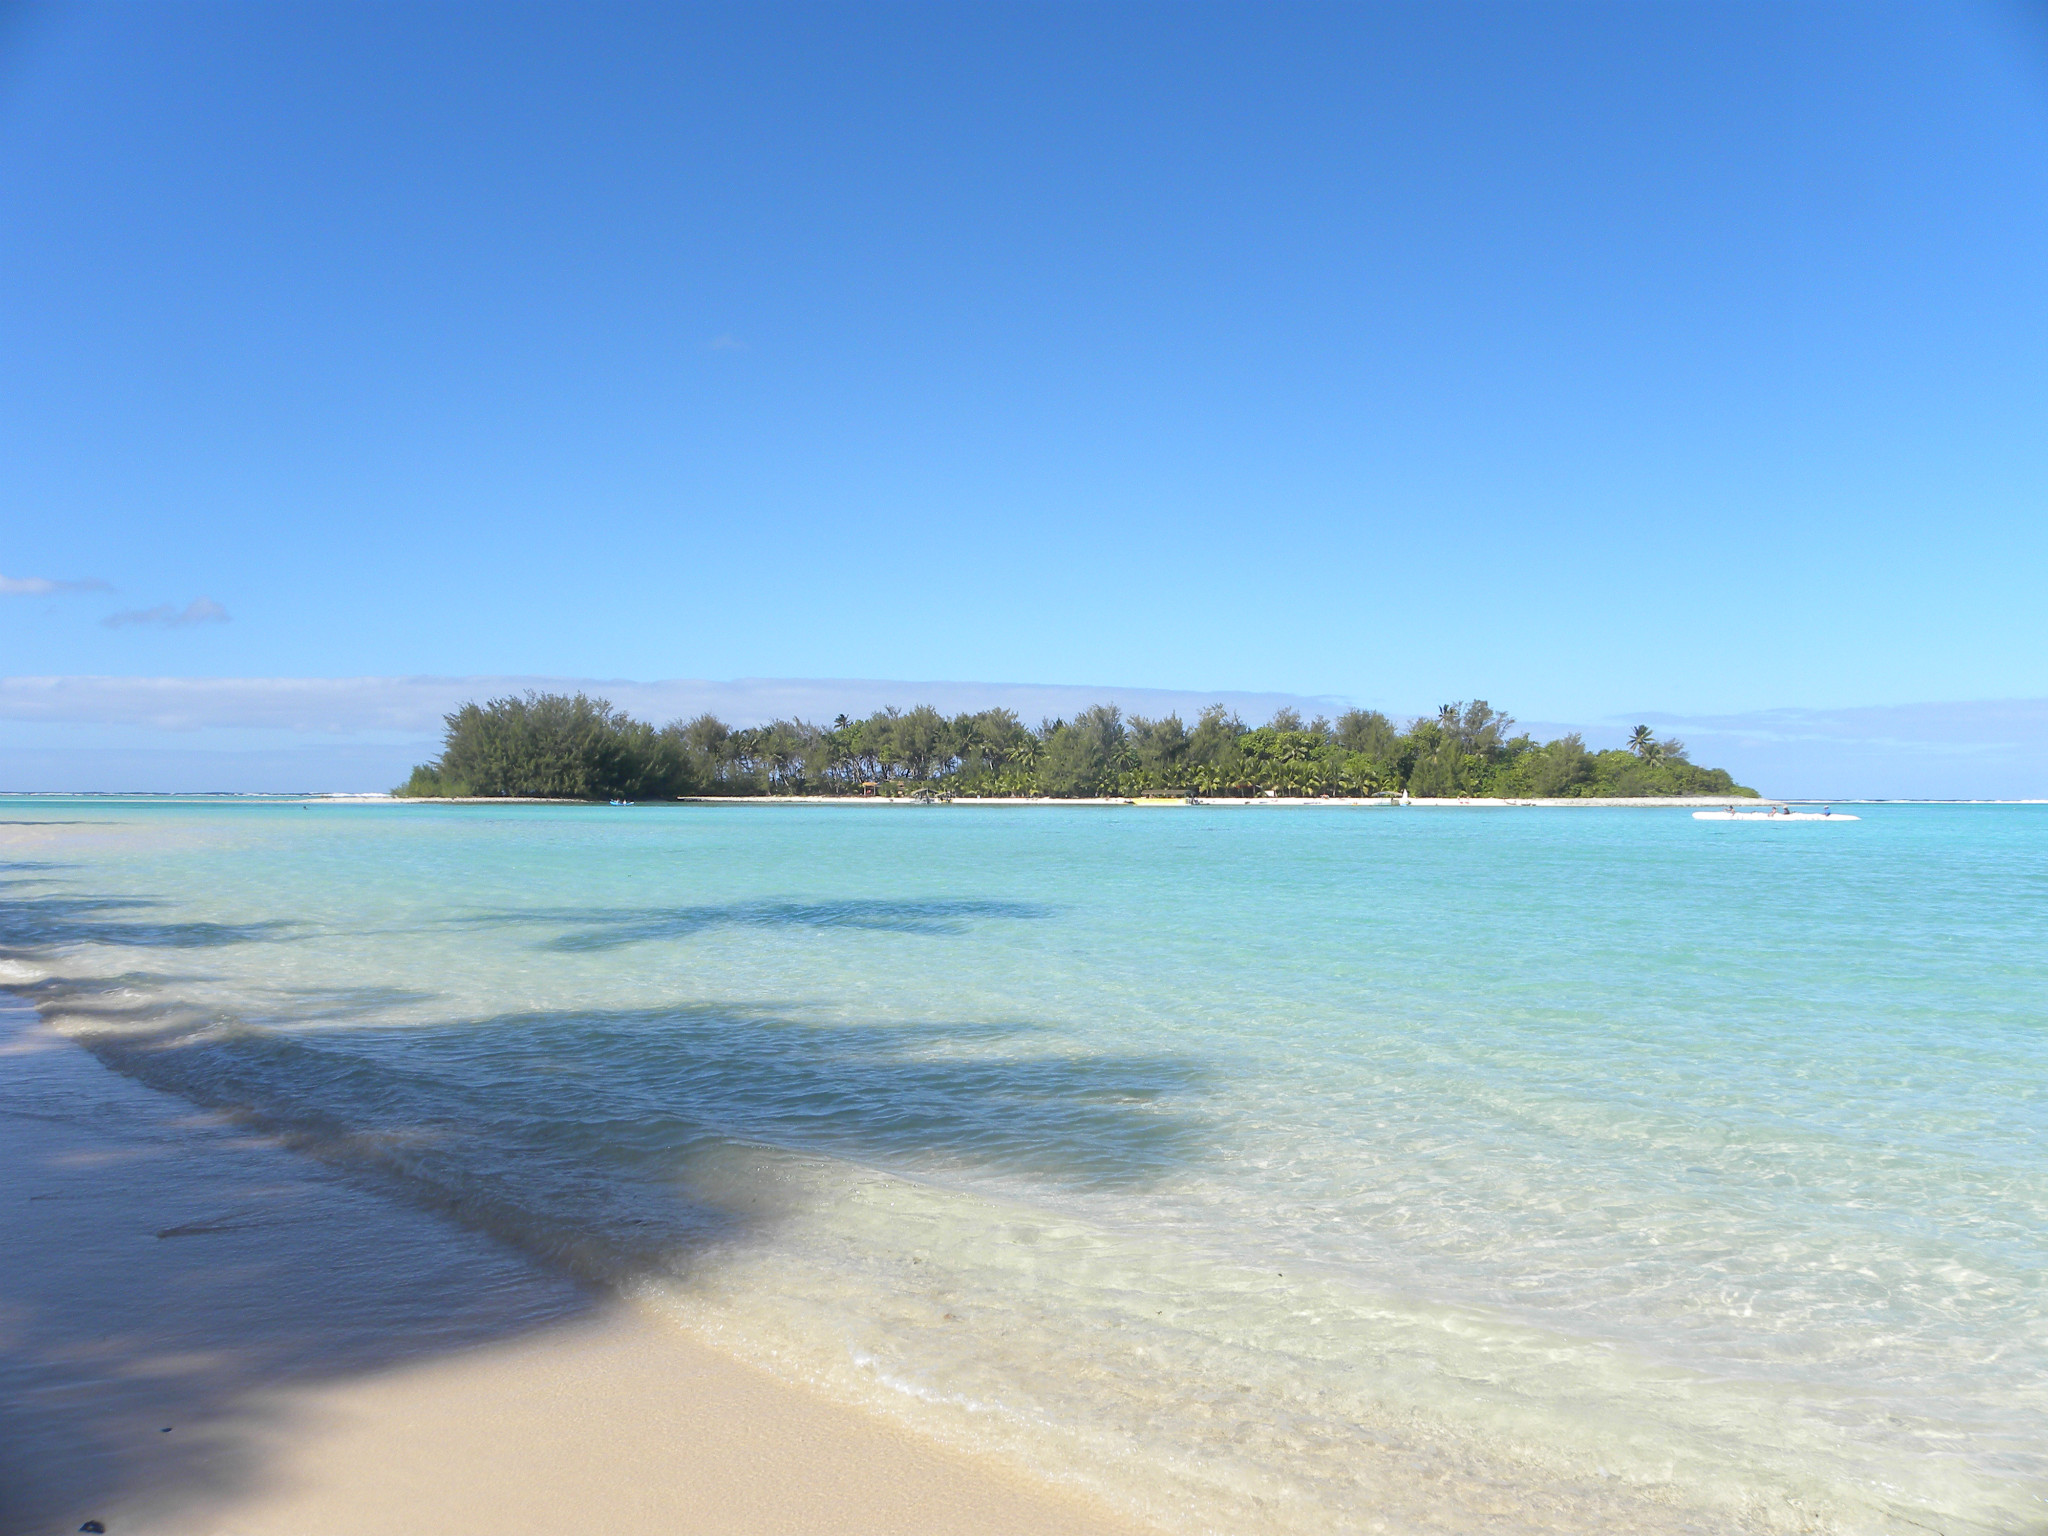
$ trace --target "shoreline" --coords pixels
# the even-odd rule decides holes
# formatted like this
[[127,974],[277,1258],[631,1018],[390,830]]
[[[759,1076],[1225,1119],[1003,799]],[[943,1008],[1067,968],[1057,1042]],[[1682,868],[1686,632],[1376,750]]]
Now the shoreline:
[[727,1533],[1012,1533],[1016,1536],[1139,1536],[1145,1528],[1074,1492],[924,1440],[897,1425],[816,1395],[696,1339],[634,1304],[579,1284],[487,1236],[353,1185],[325,1165],[115,1072],[43,1022],[27,999],[0,989],[0,1156],[12,1174],[0,1244],[0,1536],[53,1536],[98,1519],[108,1531],[190,1536],[247,1529],[355,1536],[630,1529]]
[[[16,1219],[0,1272],[0,1536],[107,1522],[117,1532],[470,1529],[515,1530],[547,1491],[609,1468],[551,1527],[703,1528],[712,1513],[677,1498],[787,1469],[814,1496],[838,1429],[736,1463],[729,1428],[753,1410],[704,1384],[690,1340],[767,1367],[770,1427],[826,1400],[967,1456],[978,1488],[993,1465],[1186,1530],[1478,1529],[1511,1509],[1527,1531],[1767,1530],[1781,1507],[1815,1530],[1893,1497],[1989,1533],[2031,1463],[2015,1440],[2010,1480],[1988,1428],[1997,1388],[1956,1393],[1927,1345],[1873,1368],[1799,1364],[1814,1393],[1863,1390],[1897,1415],[1824,1421],[1682,1339],[1647,1305],[1614,1330],[1543,1324],[1495,1298],[1521,1280],[1518,1238],[1544,1220],[1512,1182],[1459,1238],[1493,1295],[1437,1289],[1428,1263],[1388,1280],[1337,1243],[1315,1253],[1265,1213],[1275,1187],[1314,1222],[1381,1175],[1348,1163],[1340,1132],[1263,1144],[1344,1182],[1217,1178],[1219,1127],[1316,1103],[1333,1051],[1274,1050],[1241,1094],[1248,1034],[1232,1020],[1170,1040],[1171,1026],[1276,952],[1252,952],[1182,981],[1207,934],[1160,938],[1147,920],[1211,903],[1214,878],[1170,878],[1188,838],[1144,817],[970,817],[946,837],[870,838],[883,822],[566,815],[254,818],[171,807],[14,824],[10,986],[73,1048],[9,1051],[0,1017],[0,1116]],[[1715,895],[1761,868],[1803,878],[1756,958],[1797,983],[1811,945],[1797,922],[1827,881],[1893,853],[1852,837],[1848,858],[1757,860],[1651,819],[1494,823],[1426,893],[1480,875],[1583,866],[1584,848],[1650,850],[1615,894],[1674,914],[1659,932],[1688,967],[1756,925]],[[1500,952],[1526,982],[1587,986],[1581,1016],[1613,1019],[1625,1062],[1650,1058],[1625,974],[1601,992],[1571,920]],[[993,1008],[949,979],[987,965],[1009,1015],[1066,1023],[1070,975],[1038,976],[1048,953],[1098,964],[1081,1028],[1041,1045],[973,1032]],[[1033,851],[1048,839],[1071,852],[1078,879],[975,858],[1006,875],[989,895],[951,848]],[[776,1135],[830,1094],[850,1132],[817,1156]],[[8,1506],[68,1485],[126,1498],[29,1526]],[[1030,1181],[906,1177],[887,1171],[913,1146]],[[1138,902],[1092,907],[1086,892],[1133,863],[1132,848],[1158,851]],[[800,968],[841,1016],[754,1002]],[[1120,1032],[1096,1026],[1099,996],[1140,996],[1138,981],[1167,989]],[[1394,870],[1434,870],[1443,844],[1381,828]],[[1292,968],[1347,987],[1350,928]],[[1690,1250],[1642,1257],[1662,1290],[1696,1291]],[[1727,1057],[1732,1089],[1768,1108],[1779,1073]],[[1504,1061],[1556,1061],[1547,1019],[1531,1018]],[[2022,849],[2027,819],[1939,816],[1924,831],[1968,823]],[[1604,1107],[1609,1071],[1576,1050],[1575,1102]],[[1775,1237],[1825,1222],[1826,1193],[1793,1197]],[[1330,866],[1312,861],[1289,912],[1314,924]],[[1966,1461],[1997,1486],[1976,1492],[1952,1470],[1958,1433],[1994,1444]],[[365,1468],[404,1487],[373,1511],[346,1483]],[[1453,972],[1484,918],[1421,953]],[[1201,822],[1171,823],[1235,861],[1280,844],[1199,838]],[[1450,1123],[1433,1101],[1395,1130],[1404,1144]],[[563,1280],[552,1254],[658,1315]],[[1586,1145],[1572,1128],[1535,1143],[1534,1163]],[[758,1128],[761,1144],[697,1137],[703,1124]],[[1653,1218],[1670,1201],[1607,1176]],[[502,1500],[538,1466],[543,1494]],[[836,885],[805,873],[823,862],[855,873]],[[915,1511],[871,1529],[932,1529]],[[938,1105],[899,1134],[886,1117]],[[595,1152],[587,1128],[626,1126]]]

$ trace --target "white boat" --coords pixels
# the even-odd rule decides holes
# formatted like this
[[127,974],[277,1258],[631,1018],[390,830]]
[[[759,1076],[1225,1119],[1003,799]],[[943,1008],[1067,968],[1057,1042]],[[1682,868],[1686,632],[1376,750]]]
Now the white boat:
[[1781,810],[1739,811],[1732,809],[1722,810],[1702,810],[1693,813],[1693,819],[1707,821],[1802,822],[1852,822],[1861,820],[1857,815],[1842,813],[1834,813],[1831,809],[1820,812]]

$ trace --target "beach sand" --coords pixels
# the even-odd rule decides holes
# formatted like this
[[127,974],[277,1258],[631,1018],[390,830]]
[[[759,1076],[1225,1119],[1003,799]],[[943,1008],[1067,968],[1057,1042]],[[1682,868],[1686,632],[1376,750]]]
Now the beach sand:
[[816,1397],[694,1340],[624,1302],[594,1293],[485,1237],[349,1184],[325,1167],[111,1072],[2,993],[0,1000],[0,1504],[3,1536],[70,1532],[95,1519],[113,1536],[292,1532],[293,1536],[621,1531],[716,1533],[1134,1533],[1138,1528],[1073,1494],[917,1440],[893,1426]]

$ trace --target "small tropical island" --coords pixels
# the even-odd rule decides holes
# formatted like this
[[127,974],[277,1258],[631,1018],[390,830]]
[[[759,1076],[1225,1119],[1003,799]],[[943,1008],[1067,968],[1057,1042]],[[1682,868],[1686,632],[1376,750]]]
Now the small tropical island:
[[656,728],[590,696],[532,692],[465,705],[447,716],[443,752],[392,792],[406,798],[516,798],[644,801],[707,797],[939,795],[960,798],[1116,798],[1234,796],[1558,799],[1757,795],[1724,770],[1692,764],[1682,743],[1637,726],[1626,749],[1590,751],[1576,732],[1540,744],[1484,700],[1454,703],[1402,725],[1380,712],[1360,709],[1305,721],[1291,708],[1254,728],[1219,704],[1203,710],[1191,726],[1175,714],[1146,719],[1105,703],[1031,728],[1006,708],[947,716],[931,706],[885,709],[858,720],[840,714],[829,727],[792,719],[737,729],[708,714]]

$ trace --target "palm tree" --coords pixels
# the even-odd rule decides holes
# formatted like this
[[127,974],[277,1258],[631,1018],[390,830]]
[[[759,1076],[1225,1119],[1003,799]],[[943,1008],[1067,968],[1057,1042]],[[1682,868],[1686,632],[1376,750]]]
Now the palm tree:
[[[950,751],[952,769],[965,772],[987,765],[987,744],[977,723],[972,718],[964,716],[951,722],[950,739],[946,744]],[[940,770],[942,775],[949,770],[943,763]]]
[[1355,766],[1347,764],[1339,776],[1340,787],[1354,795],[1371,796],[1381,787],[1378,774],[1363,765]]
[[1651,728],[1645,724],[1638,724],[1633,730],[1627,744],[1628,750],[1640,757],[1648,758],[1653,755],[1656,744]]

